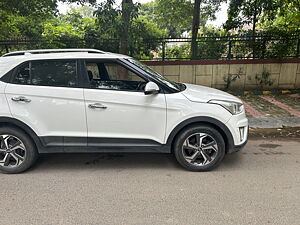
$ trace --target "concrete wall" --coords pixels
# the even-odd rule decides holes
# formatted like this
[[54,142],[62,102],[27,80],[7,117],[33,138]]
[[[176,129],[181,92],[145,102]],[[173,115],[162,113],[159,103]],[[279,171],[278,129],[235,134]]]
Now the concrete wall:
[[261,75],[264,70],[270,73],[270,80],[274,83],[270,86],[266,85],[262,89],[295,89],[300,88],[300,59],[267,59],[263,60],[257,59],[259,60],[228,60],[224,61],[218,60],[194,61],[177,61],[155,62],[145,62],[152,68],[169,79],[173,81],[189,83],[224,89],[225,85],[224,76],[228,76],[230,74],[237,74],[240,70],[240,78],[233,82],[230,89],[235,90],[242,90],[261,89],[255,78],[256,74]]

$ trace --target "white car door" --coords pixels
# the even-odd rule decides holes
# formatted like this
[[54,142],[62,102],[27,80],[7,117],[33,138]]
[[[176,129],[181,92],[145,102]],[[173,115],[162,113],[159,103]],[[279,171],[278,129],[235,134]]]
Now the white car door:
[[7,86],[5,91],[7,100],[13,117],[23,122],[33,129],[36,133],[44,141],[46,145],[58,145],[79,142],[77,144],[85,146],[87,137],[86,119],[83,92],[83,88],[78,88],[77,64],[76,60],[41,60],[24,63],[15,70],[12,80]]
[[164,142],[166,122],[166,104],[165,95],[161,93],[153,95],[145,95],[143,91],[145,84],[148,82],[135,73],[115,62],[102,62],[90,60],[85,63],[87,72],[90,82],[90,87],[85,89],[84,93],[86,104],[88,135],[88,145],[91,146],[138,146],[162,144]]

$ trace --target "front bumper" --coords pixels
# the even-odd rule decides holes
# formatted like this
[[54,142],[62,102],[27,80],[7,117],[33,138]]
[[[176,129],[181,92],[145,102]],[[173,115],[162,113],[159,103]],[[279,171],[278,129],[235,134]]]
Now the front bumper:
[[235,115],[226,123],[227,129],[228,127],[232,136],[232,141],[229,145],[227,149],[227,153],[231,153],[239,151],[246,145],[248,139],[249,129],[248,120],[245,115],[245,113],[243,113],[239,115]]
[[226,153],[232,154],[230,153],[238,152],[244,148],[248,141],[248,139],[246,139],[246,141],[242,144],[240,145],[236,145],[229,149],[228,148],[228,152]]

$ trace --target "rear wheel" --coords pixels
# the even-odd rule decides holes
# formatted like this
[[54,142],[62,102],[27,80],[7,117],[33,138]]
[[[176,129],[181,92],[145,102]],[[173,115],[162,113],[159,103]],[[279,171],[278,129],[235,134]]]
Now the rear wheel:
[[174,146],[174,153],[177,160],[182,166],[189,170],[194,171],[208,171],[213,169],[217,167],[221,162],[224,157],[225,153],[225,144],[222,136],[217,130],[212,127],[203,125],[198,125],[189,127],[180,133],[175,141]]
[[24,171],[33,165],[38,155],[35,145],[29,136],[22,131],[18,129],[10,127],[1,127],[0,130],[0,171],[7,173],[19,173]]

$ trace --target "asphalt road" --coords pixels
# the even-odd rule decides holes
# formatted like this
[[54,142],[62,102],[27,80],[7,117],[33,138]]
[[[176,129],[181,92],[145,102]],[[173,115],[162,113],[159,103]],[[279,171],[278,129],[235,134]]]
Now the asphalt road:
[[135,224],[139,225],[148,224],[180,224],[184,225],[201,224],[256,224],[260,225],[271,224],[279,224],[300,225],[300,141],[251,140],[242,152],[226,156],[221,166],[213,172],[201,173],[188,172],[180,168],[171,155],[155,154],[82,154],[48,155],[41,158],[33,169],[23,174],[17,175],[8,175],[0,174],[0,224],[127,224]]

